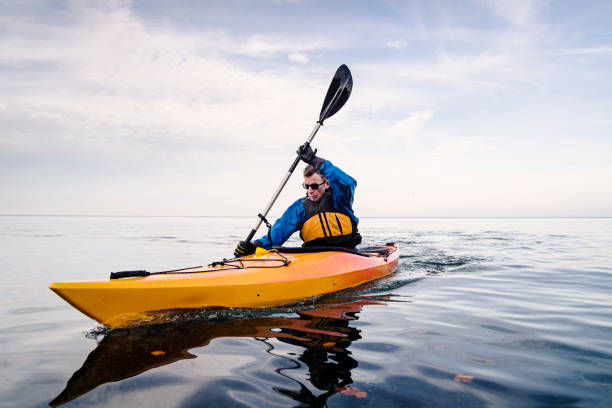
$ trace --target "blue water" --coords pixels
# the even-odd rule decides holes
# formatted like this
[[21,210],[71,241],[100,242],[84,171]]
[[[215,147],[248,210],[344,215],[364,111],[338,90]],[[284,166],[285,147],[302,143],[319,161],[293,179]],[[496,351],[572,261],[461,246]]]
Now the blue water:
[[49,282],[106,278],[110,271],[132,269],[163,270],[204,264],[230,256],[236,241],[244,237],[255,220],[249,218],[113,217],[57,217],[1,216],[0,221],[0,317],[0,367],[2,371],[0,407],[33,407],[62,404],[66,406],[231,407],[308,406],[349,407],[441,406],[498,407],[612,407],[612,219],[406,219],[362,218],[360,225],[365,245],[396,241],[403,253],[397,272],[387,278],[344,293],[329,296],[294,307],[247,311],[228,316],[193,312],[174,317],[171,323],[128,330],[107,331],[67,304],[47,288]]

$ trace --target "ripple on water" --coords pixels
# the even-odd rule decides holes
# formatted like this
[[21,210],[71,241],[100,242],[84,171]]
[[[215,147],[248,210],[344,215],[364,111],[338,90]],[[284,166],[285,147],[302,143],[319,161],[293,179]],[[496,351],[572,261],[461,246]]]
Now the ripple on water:
[[390,406],[404,406],[419,407],[423,406],[442,407],[484,407],[489,405],[486,400],[482,399],[467,386],[461,386],[452,383],[450,378],[447,383],[438,383],[433,381],[429,381],[421,376],[394,375],[386,378],[384,383],[374,389],[368,389],[368,396],[374,401],[378,400],[387,402]]
[[21,314],[31,314],[44,312],[49,311],[56,310],[59,308],[55,307],[20,307],[22,308],[18,308],[10,310],[9,313],[20,315]]
[[229,378],[222,378],[206,382],[190,395],[186,396],[180,403],[180,407],[198,407],[209,406],[211,401],[214,401],[215,405],[219,407],[250,407],[273,406],[283,406],[281,402],[287,400],[280,400],[277,396],[257,387],[251,382],[245,379]]
[[583,361],[584,358],[591,358],[600,359],[606,361],[612,361],[612,354],[601,352],[593,349],[575,346],[569,344],[564,342],[540,339],[527,339],[520,342],[519,346],[529,350],[540,350],[545,351],[548,353],[563,354],[572,359]]
[[489,324],[480,324],[478,326],[486,330],[508,334],[518,334],[519,332],[512,330],[508,328]]
[[[599,385],[605,385],[610,386],[612,387],[612,374],[606,373],[585,373],[582,377],[586,380],[590,382],[595,383]],[[612,388],[609,389],[612,391]]]
[[391,353],[399,350],[399,347],[393,344],[388,343],[374,342],[358,342],[353,345],[354,348],[357,349],[376,352],[383,353]]
[[47,331],[51,331],[54,327],[54,324],[50,323],[31,323],[33,324],[28,324],[15,326],[4,328],[0,331],[3,333],[43,333]]

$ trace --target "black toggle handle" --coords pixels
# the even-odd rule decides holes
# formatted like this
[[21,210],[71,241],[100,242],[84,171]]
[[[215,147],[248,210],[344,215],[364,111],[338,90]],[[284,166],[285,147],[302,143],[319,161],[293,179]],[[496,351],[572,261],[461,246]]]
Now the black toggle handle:
[[111,272],[110,277],[111,281],[113,279],[117,279],[135,277],[145,277],[150,275],[151,273],[145,270],[135,270],[133,271],[129,271]]

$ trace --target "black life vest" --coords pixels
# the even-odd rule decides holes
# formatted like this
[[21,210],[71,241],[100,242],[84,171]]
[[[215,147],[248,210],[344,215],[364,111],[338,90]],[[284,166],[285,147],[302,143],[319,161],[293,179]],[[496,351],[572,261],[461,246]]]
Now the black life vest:
[[347,215],[339,211],[334,207],[331,188],[328,188],[318,201],[314,202],[307,197],[303,199],[303,204],[305,211],[305,220],[300,231],[300,237],[304,242],[303,246],[339,246],[353,248],[361,242],[361,237],[357,229],[357,222]]

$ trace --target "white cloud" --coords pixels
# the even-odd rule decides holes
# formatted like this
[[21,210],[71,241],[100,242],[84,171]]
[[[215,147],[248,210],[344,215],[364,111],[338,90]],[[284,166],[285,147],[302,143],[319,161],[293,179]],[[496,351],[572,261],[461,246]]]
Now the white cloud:
[[266,34],[257,34],[249,37],[244,41],[238,41],[225,39],[225,42],[231,42],[231,48],[222,47],[225,50],[232,50],[233,53],[256,57],[265,58],[285,54],[289,52],[300,52],[324,49],[334,48],[334,44],[328,40],[306,35],[291,36]]
[[309,60],[307,54],[298,52],[293,52],[288,55],[288,59],[290,62],[302,64],[307,64]]
[[390,127],[392,134],[398,137],[403,138],[409,138],[413,136],[414,132],[423,127],[427,122],[433,118],[434,114],[433,110],[425,110],[411,113],[408,117],[397,121]]
[[[287,37],[282,41],[256,35],[246,43],[213,33],[187,34],[164,30],[149,31],[127,8],[106,9],[81,8],[76,24],[62,27],[39,27],[35,37],[23,36],[17,43],[10,43],[4,58],[17,64],[43,64],[54,68],[37,76],[33,70],[28,77],[29,84],[11,97],[11,105],[6,107],[5,114],[22,123],[18,133],[34,121],[63,129],[62,133],[92,140],[107,141],[113,135],[139,140],[145,135],[162,134],[170,138],[226,141],[230,139],[253,144],[252,132],[265,129],[261,137],[274,138],[274,131],[270,132],[270,124],[275,123],[277,133],[299,125],[302,120],[300,106],[318,104],[320,89],[324,85],[296,72],[253,71],[209,52],[202,53],[202,44],[214,43],[218,47],[248,54],[271,54],[297,48],[302,41]],[[304,53],[294,52],[292,59],[303,63],[307,58]],[[30,27],[14,23],[25,33]],[[315,41],[302,48],[317,48]]]
[[400,50],[407,46],[407,42],[403,40],[392,40],[394,41],[390,41],[386,42],[386,46],[389,48]]
[[519,26],[524,26],[532,23],[538,10],[538,7],[544,4],[544,2],[531,0],[477,0],[477,2],[486,6],[495,14],[513,24]]
[[573,49],[568,50],[560,53],[562,55],[612,55],[612,46],[603,46],[599,47],[593,47]]

